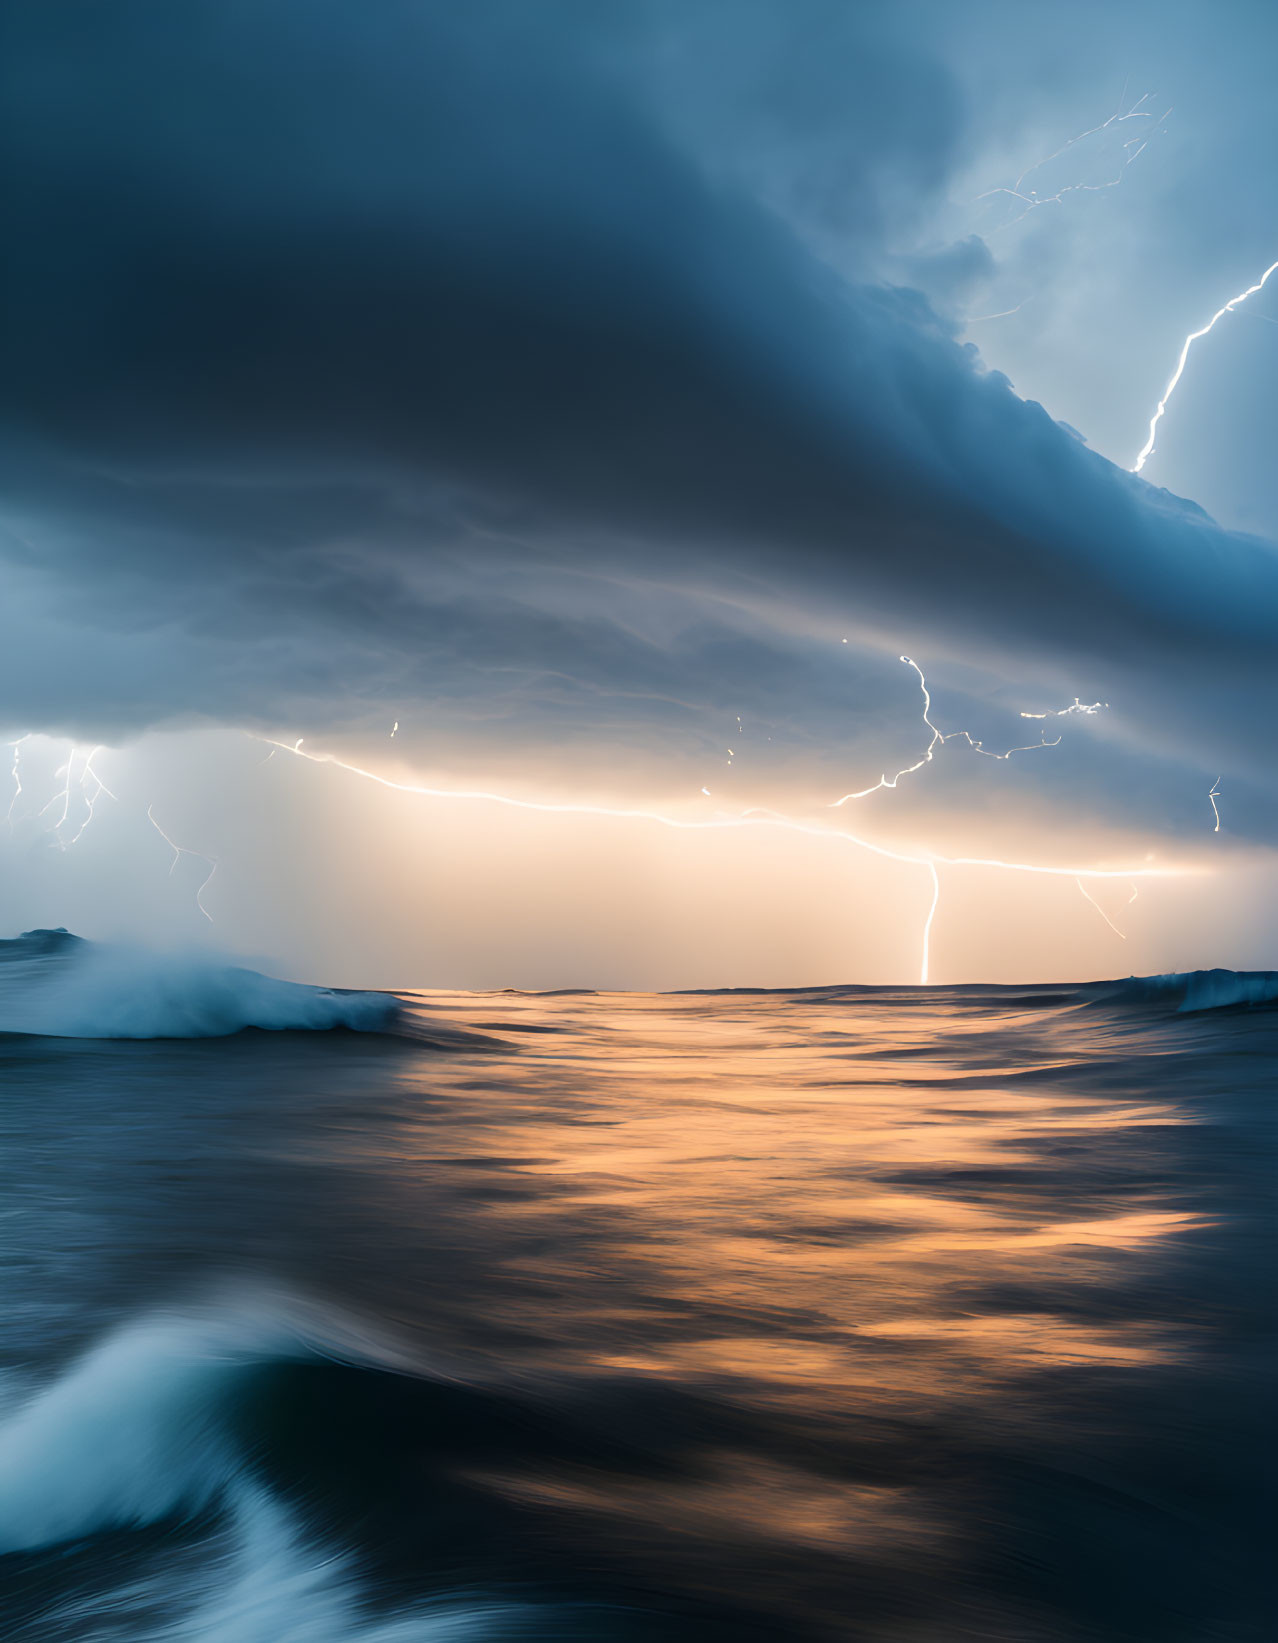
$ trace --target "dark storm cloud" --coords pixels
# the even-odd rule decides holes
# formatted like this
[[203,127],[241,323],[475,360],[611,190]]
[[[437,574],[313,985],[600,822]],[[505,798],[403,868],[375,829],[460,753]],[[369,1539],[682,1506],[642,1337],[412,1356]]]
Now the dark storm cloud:
[[[2,381],[10,634],[0,660],[0,693],[14,725],[117,733],[178,717],[335,725],[389,699],[556,736],[722,708],[768,681],[780,721],[805,691],[828,721],[846,710],[836,691],[795,657],[804,621],[888,627],[891,642],[1052,679],[1085,675],[1157,754],[1243,760],[1259,723],[1254,680],[1274,663],[1278,559],[1097,458],[962,348],[920,295],[867,284],[861,268],[892,226],[940,187],[960,142],[959,97],[941,70],[867,25],[839,59],[854,67],[842,102],[825,30],[847,47],[847,9],[787,9],[776,73],[758,78],[779,10],[297,5],[48,5],[7,10],[3,141],[10,163]],[[640,587],[689,618],[658,635],[634,632],[628,605]],[[934,276],[962,284],[982,271],[979,241],[932,254]],[[704,617],[708,599],[777,614],[769,636],[756,618]],[[581,577],[618,590],[612,613],[574,592]],[[848,279],[813,253],[837,242]]]

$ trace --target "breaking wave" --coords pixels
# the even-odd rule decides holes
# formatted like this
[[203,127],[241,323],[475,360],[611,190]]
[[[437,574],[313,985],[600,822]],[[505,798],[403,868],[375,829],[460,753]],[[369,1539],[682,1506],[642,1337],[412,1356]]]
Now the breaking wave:
[[264,1366],[318,1359],[406,1371],[409,1359],[350,1319],[335,1319],[293,1298],[263,1291],[182,1313],[155,1312],[119,1328],[49,1384],[0,1418],[0,1553],[29,1550],[119,1527],[135,1527],[206,1508],[237,1476],[241,1465],[227,1427],[237,1398]]
[[50,1037],[112,1039],[204,1038],[227,1036],[249,1028],[273,1031],[385,1031],[398,1020],[401,1005],[390,995],[372,992],[349,992],[283,981],[199,954],[167,954],[87,942],[62,930],[38,930],[0,944],[0,1031]]
[[1102,999],[1173,1007],[1180,1013],[1193,1013],[1218,1009],[1263,1006],[1278,1003],[1278,971],[1236,971],[1218,968],[1141,977],[1133,977],[1105,989],[1100,995]]
[[[138,1633],[139,1643],[394,1643],[451,1643],[524,1631],[521,1608],[476,1598],[429,1603],[386,1618],[369,1618],[351,1555],[306,1535],[295,1513],[261,1478],[239,1428],[255,1382],[284,1365],[321,1361],[406,1375],[419,1373],[406,1353],[361,1323],[284,1293],[258,1290],[181,1312],[154,1312],[126,1323],[43,1386],[0,1414],[0,1556],[80,1543],[101,1534],[217,1513],[201,1568],[185,1580],[186,1610]],[[81,1613],[70,1598],[55,1617],[88,1641],[98,1635],[91,1622],[101,1610]],[[146,1609],[146,1581],[119,1595]]]

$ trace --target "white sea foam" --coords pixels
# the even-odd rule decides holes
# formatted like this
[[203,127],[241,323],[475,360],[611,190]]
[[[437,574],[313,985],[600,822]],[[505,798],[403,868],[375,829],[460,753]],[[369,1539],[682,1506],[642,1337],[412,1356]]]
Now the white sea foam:
[[266,1363],[318,1356],[404,1368],[406,1361],[348,1320],[331,1320],[292,1298],[259,1292],[182,1313],[155,1312],[123,1326],[0,1420],[0,1552],[28,1550],[115,1527],[150,1523],[179,1511],[194,1511],[211,1502],[236,1475],[240,1465],[223,1426],[228,1404],[249,1371]]
[[[210,1549],[203,1566],[183,1583],[180,1614],[137,1632],[137,1643],[467,1643],[525,1632],[526,1611],[478,1600],[440,1603],[381,1618],[370,1618],[351,1557],[308,1538],[283,1504],[263,1488],[242,1482],[231,1490],[229,1528]],[[175,1606],[172,1586],[153,1580],[115,1593],[115,1603],[140,1610]],[[93,1627],[94,1612],[66,1606],[57,1617],[64,1623],[85,1622],[80,1635],[89,1643],[100,1635]],[[113,1629],[104,1635],[114,1640],[119,1634]]]
[[374,1621],[361,1614],[360,1590],[347,1559],[307,1543],[275,1500],[258,1490],[237,1511],[237,1548],[207,1580],[206,1589],[193,1610],[179,1621],[149,1635],[149,1643],[273,1643],[460,1643],[464,1640],[492,1637],[503,1619],[513,1618],[511,1611],[486,1604],[444,1605]]
[[[254,1475],[235,1446],[228,1417],[247,1376],[265,1364],[320,1357],[405,1371],[412,1365],[406,1353],[357,1321],[286,1293],[258,1290],[175,1313],[155,1312],[124,1325],[0,1420],[0,1553],[22,1552],[217,1506],[223,1509],[223,1528],[212,1532],[198,1568],[185,1570],[180,1584],[162,1571],[112,1592],[112,1612],[168,1613],[167,1619],[138,1625],[138,1643],[452,1643],[522,1631],[519,1609],[482,1601],[450,1602],[378,1619],[368,1618],[351,1557],[308,1539],[290,1512]],[[81,1608],[71,1599],[55,1617],[90,1643],[101,1611],[96,1598]]]
[[0,975],[0,1031],[70,1038],[139,1039],[221,1037],[249,1028],[269,1030],[382,1030],[393,1022],[400,1006],[390,995],[367,992],[348,993],[283,981],[200,954],[163,954],[140,949],[78,941],[62,932],[35,932],[4,945],[8,950]]

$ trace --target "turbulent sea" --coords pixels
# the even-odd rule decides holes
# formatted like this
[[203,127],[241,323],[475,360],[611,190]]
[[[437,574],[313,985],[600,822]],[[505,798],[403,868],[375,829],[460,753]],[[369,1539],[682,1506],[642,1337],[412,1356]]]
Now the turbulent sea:
[[732,1640],[1261,1640],[1275,1636],[1275,1089],[1278,977],[1223,972],[1084,986],[829,989],[683,995],[357,994],[293,986],[202,961],[155,960],[40,931],[0,946],[0,1636],[8,1643],[422,1643],[491,1638]]

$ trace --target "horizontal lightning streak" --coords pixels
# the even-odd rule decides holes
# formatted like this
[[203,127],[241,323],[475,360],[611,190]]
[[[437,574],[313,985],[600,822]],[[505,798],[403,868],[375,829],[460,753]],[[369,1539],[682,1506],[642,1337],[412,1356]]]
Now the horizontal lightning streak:
[[[995,752],[985,749],[981,740],[974,738],[966,729],[942,734],[930,719],[931,699],[924,674],[918,664],[908,656],[903,655],[898,659],[917,673],[924,701],[923,723],[932,733],[932,739],[920,759],[900,770],[891,778],[884,774],[879,781],[866,789],[848,793],[830,804],[830,808],[838,808],[850,802],[866,798],[877,792],[896,788],[902,777],[915,773],[932,760],[936,749],[950,740],[964,739],[972,751],[986,757],[998,760],[1008,760],[1015,753],[1059,746],[1061,736],[1049,740],[1045,738],[1038,743],[1013,747],[1003,752]],[[1072,713],[1093,714],[1109,704],[1096,703],[1085,707],[1077,697],[1072,705],[1053,714],[1022,713],[1020,717],[1028,719],[1045,719],[1052,716],[1065,716]]]
[[1109,707],[1108,703],[1097,702],[1092,704],[1082,704],[1079,698],[1075,697],[1074,702],[1064,709],[1038,713],[1022,711],[1020,715],[1024,719],[1041,720],[1054,716],[1058,717],[1076,714],[1091,716]]
[[982,858],[952,857],[935,852],[919,855],[900,852],[842,829],[802,822],[763,808],[753,808],[736,816],[701,819],[673,817],[657,811],[579,803],[531,800],[482,789],[437,788],[420,784],[400,782],[327,754],[304,751],[295,745],[258,737],[253,738],[312,763],[330,765],[394,791],[438,799],[479,801],[537,813],[582,815],[614,819],[643,821],[682,831],[705,831],[767,826],[851,844],[885,858],[915,865],[969,865],[1051,875],[1125,879],[1179,877],[1194,871],[1188,868],[1170,866],[1108,869],[1066,866],[1059,867]]
[[[1016,225],[1037,208],[1050,204],[1062,203],[1067,196],[1075,192],[1098,192],[1119,187],[1127,169],[1144,151],[1152,137],[1173,110],[1169,107],[1156,117],[1151,109],[1141,107],[1150,100],[1151,94],[1146,93],[1125,111],[1121,108],[1103,122],[1071,138],[1058,149],[1022,172],[1013,185],[989,189],[976,197],[975,203],[1002,195],[1021,203],[1025,209],[991,231],[996,233]],[[1122,145],[1122,156],[1116,176],[1096,183],[1078,182],[1064,185],[1054,194],[1042,195],[1035,189],[1026,190],[1026,182],[1036,172],[1060,158],[1087,139],[1130,120],[1147,120],[1153,123]]]
[[962,323],[969,325],[991,321],[999,318],[1013,316],[1021,310],[1029,298],[1025,298],[1013,308],[979,316],[970,316]]
[[[1192,870],[1180,867],[1100,868],[1046,865],[981,858],[949,857],[932,851],[922,854],[902,852],[839,828],[804,822],[758,807],[737,815],[704,819],[683,818],[648,809],[526,799],[485,789],[438,788],[424,784],[398,781],[331,755],[303,750],[300,737],[294,744],[254,735],[253,740],[318,765],[329,765],[392,791],[440,800],[481,802],[538,814],[575,815],[642,822],[678,831],[697,832],[761,827],[774,828],[850,845],[885,859],[927,868],[933,884],[933,901],[924,933],[920,981],[927,983],[930,933],[939,895],[939,865],[982,867],[1048,876],[1096,879],[1179,877]],[[172,849],[181,849],[163,834]]]

